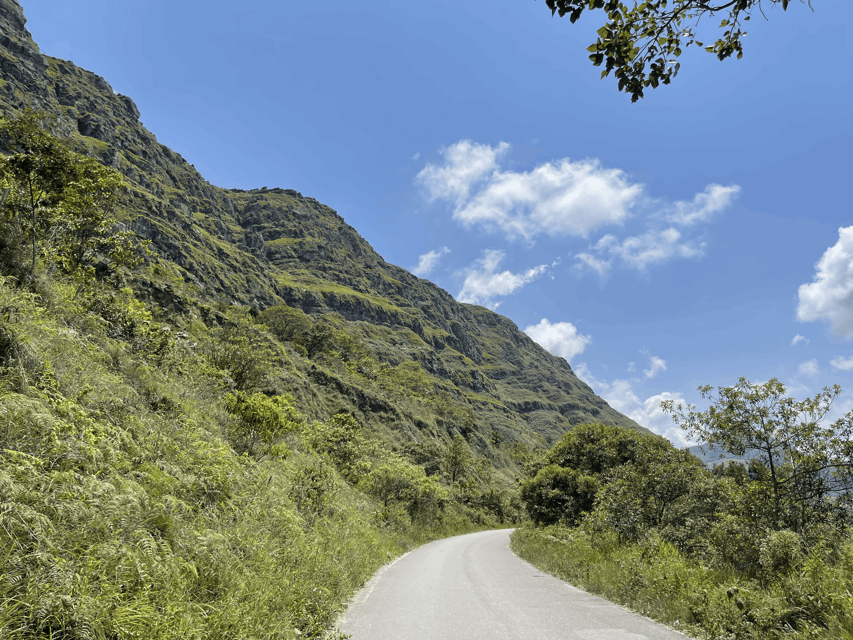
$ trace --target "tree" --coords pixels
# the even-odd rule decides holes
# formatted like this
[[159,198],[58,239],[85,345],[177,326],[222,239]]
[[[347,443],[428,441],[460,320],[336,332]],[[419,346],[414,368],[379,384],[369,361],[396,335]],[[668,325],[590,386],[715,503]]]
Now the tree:
[[228,372],[236,389],[244,391],[259,387],[272,372],[280,356],[279,349],[250,322],[241,318],[233,325],[224,329],[218,339],[213,341],[208,348],[208,357],[211,363],[218,368]]
[[775,378],[763,384],[753,384],[742,377],[735,386],[714,388],[710,386],[699,387],[702,397],[711,400],[711,407],[701,412],[691,405],[685,407],[666,400],[661,406],[688,435],[701,443],[715,445],[738,457],[747,455],[756,459],[750,468],[749,494],[761,502],[770,501],[769,509],[761,509],[767,505],[755,504],[752,513],[770,512],[762,518],[765,526],[777,530],[789,528],[801,534],[807,525],[845,514],[844,504],[853,485],[853,410],[827,426],[825,419],[834,401],[842,391],[837,385],[825,388],[812,398],[797,401],[787,396],[785,386]]
[[4,122],[0,128],[3,145],[12,155],[0,158],[0,172],[7,195],[2,204],[5,221],[14,227],[15,234],[29,243],[31,248],[30,277],[34,275],[40,244],[43,253],[67,273],[76,274],[87,264],[94,253],[101,252],[109,256],[114,264],[136,265],[138,259],[132,232],[117,230],[118,224],[112,213],[117,201],[117,193],[123,182],[119,173],[88,157],[73,153],[41,127],[41,122],[49,117],[28,112],[17,119]]
[[598,476],[622,465],[647,459],[655,451],[662,453],[672,449],[672,444],[662,437],[619,426],[591,423],[576,426],[563,436],[546,456],[546,464],[555,464],[561,467],[575,469],[589,475]]
[[[605,522],[623,538],[637,540],[647,530],[672,524],[693,488],[700,480],[704,471],[702,463],[687,450],[679,450],[668,444],[667,448],[650,446],[644,449],[638,459],[616,467],[602,476],[602,488],[596,497],[594,516],[601,522]],[[653,441],[649,439],[645,442],[649,444]]]
[[357,484],[370,469],[369,455],[375,450],[376,442],[364,436],[362,427],[352,415],[345,413],[338,413],[324,423],[316,422],[304,431],[304,439],[315,451],[331,462],[341,475],[353,484]]
[[[571,23],[575,23],[585,10],[603,10],[607,17],[606,23],[598,31],[598,40],[587,49],[591,53],[589,57],[595,66],[606,65],[600,77],[608,76],[612,72],[617,80],[619,90],[631,94],[633,103],[643,96],[643,89],[649,87],[656,88],[661,84],[669,84],[679,71],[680,64],[677,60],[684,50],[694,44],[724,60],[736,54],[739,60],[743,55],[742,38],[748,34],[741,28],[756,10],[764,14],[764,7],[780,5],[786,11],[790,0],[762,0],[744,0],[635,0],[632,8],[619,0],[546,0],[546,6],[561,17],[568,15]],[[712,45],[706,47],[696,39],[695,30],[703,18],[714,19],[717,14],[722,14],[723,18],[719,26],[724,32]]]
[[230,434],[238,450],[260,458],[269,453],[277,439],[301,427],[304,420],[295,408],[293,398],[289,396],[279,396],[269,397],[262,393],[248,394],[240,391],[226,395],[224,401],[225,409],[238,420],[236,426],[231,430]]
[[447,499],[446,490],[439,486],[434,479],[428,477],[422,468],[396,456],[390,456],[386,461],[372,469],[366,479],[367,490],[380,500],[386,510],[394,503],[401,504],[412,519],[427,518],[436,514],[443,506]]
[[306,350],[308,358],[313,358],[314,356],[331,348],[335,335],[335,329],[331,322],[324,318],[314,323],[304,336],[304,341],[303,345]]
[[263,310],[258,316],[258,320],[269,328],[275,336],[284,341],[294,341],[303,340],[313,326],[310,317],[301,310],[284,305],[276,305]]
[[56,140],[41,128],[38,116],[31,111],[18,119],[5,122],[0,129],[5,148],[13,154],[0,160],[0,169],[10,190],[9,202],[4,203],[6,216],[18,226],[24,239],[30,241],[32,254],[31,259],[30,276],[34,276],[37,257],[37,240],[49,227],[49,214],[59,203],[66,185],[72,178],[72,165],[69,152]]
[[50,231],[44,241],[44,252],[68,273],[74,273],[87,264],[92,254],[100,250],[108,254],[116,263],[125,264],[133,261],[135,251],[131,241],[133,234],[128,231],[114,231],[118,221],[111,215],[118,199],[117,193],[123,182],[119,173],[102,165],[94,159],[78,156],[71,158],[69,181],[65,185],[60,202],[49,219]]
[[457,434],[446,448],[445,453],[445,469],[451,483],[468,475],[470,466],[473,461],[468,447],[463,437]]

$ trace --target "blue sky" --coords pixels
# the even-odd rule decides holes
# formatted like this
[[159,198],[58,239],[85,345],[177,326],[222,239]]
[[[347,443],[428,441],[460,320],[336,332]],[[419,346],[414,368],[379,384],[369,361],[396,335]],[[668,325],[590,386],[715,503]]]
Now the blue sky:
[[853,409],[853,209],[850,196],[853,138],[853,1],[813,0],[814,11],[796,1],[784,12],[773,6],[750,21],[743,60],[721,61],[694,47],[683,54],[681,72],[671,86],[649,91],[636,105],[586,59],[602,18],[596,11],[574,24],[552,16],[542,0],[327,3],[195,1],[22,0],[29,28],[41,50],[104,76],[116,91],[134,98],[147,128],[220,187],[292,187],[336,209],[387,261],[414,270],[460,299],[496,308],[552,352],[567,358],[575,371],[616,408],[681,444],[682,436],[658,409],[660,399],[673,398],[703,405],[695,387],[779,378],[800,399],[836,382],[844,388],[833,415]]

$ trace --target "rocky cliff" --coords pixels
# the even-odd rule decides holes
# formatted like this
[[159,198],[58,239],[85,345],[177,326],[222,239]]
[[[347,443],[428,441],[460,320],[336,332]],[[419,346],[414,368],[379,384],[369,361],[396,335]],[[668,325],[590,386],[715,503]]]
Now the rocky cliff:
[[152,241],[153,262],[136,274],[134,286],[163,314],[182,312],[194,305],[216,301],[262,308],[279,303],[299,308],[314,317],[336,311],[383,362],[395,363],[412,358],[438,380],[451,384],[458,401],[474,410],[479,428],[496,429],[510,438],[529,439],[534,433],[551,442],[572,425],[592,420],[640,428],[636,423],[611,408],[574,374],[567,362],[546,352],[506,318],[481,307],[458,303],[444,290],[384,261],[336,211],[292,189],[228,190],[211,185],[182,157],[161,144],[140,122],[140,113],[132,99],[115,93],[106,80],[69,62],[42,55],[26,29],[22,6],[15,0],[0,0],[0,109],[9,117],[28,107],[57,116],[55,130],[75,148],[119,170],[128,181],[119,214],[137,234]]

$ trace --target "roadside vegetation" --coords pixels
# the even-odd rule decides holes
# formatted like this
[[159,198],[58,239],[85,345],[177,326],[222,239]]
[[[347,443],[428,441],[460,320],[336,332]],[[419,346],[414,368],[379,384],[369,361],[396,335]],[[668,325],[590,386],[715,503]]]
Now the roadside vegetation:
[[[387,391],[389,406],[418,384],[419,366],[378,360],[334,318],[315,319],[287,306],[269,310],[185,300],[172,309],[148,304],[136,288],[141,276],[168,273],[170,264],[155,257],[113,215],[125,184],[116,172],[70,151],[44,130],[50,119],[30,113],[22,119],[0,123],[0,137],[7,152],[0,162],[0,490],[0,638],[88,638],[322,638],[346,601],[384,562],[430,539],[519,521],[523,513],[516,488],[460,434],[441,438],[430,432],[389,436],[366,429],[350,411],[322,411],[335,403],[343,380],[370,379]],[[421,400],[425,425],[464,423],[470,411],[433,385]]]
[[721,463],[709,470],[687,451],[679,451],[664,439],[617,427],[592,424],[577,426],[540,459],[530,462],[520,492],[534,525],[516,530],[511,547],[531,564],[698,638],[729,639],[804,638],[853,638],[853,541],[849,535],[853,412],[829,425],[824,420],[840,389],[829,387],[813,398],[797,401],[787,396],[784,386],[776,380],[756,385],[742,379],[733,387],[700,389],[712,404],[706,412],[669,403],[663,407],[694,439],[750,461]]

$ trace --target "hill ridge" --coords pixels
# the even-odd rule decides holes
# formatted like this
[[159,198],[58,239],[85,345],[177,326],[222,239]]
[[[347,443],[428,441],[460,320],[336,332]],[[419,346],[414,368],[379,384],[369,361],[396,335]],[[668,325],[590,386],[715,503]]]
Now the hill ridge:
[[131,98],[115,93],[106,79],[66,61],[41,54],[29,34],[21,5],[15,0],[0,0],[0,105],[8,116],[30,107],[57,116],[55,130],[75,148],[120,171],[129,185],[122,196],[120,216],[140,237],[150,240],[154,257],[147,267],[134,275],[133,287],[162,315],[185,312],[194,305],[210,305],[216,302],[249,306],[259,310],[284,303],[317,318],[333,314],[382,361],[395,365],[410,358],[451,390],[457,402],[477,409],[477,429],[496,429],[510,439],[540,437],[551,443],[573,425],[594,420],[641,429],[634,421],[614,410],[571,370],[569,363],[539,347],[509,319],[482,307],[460,303],[440,287],[384,260],[337,211],[291,188],[229,189],[213,186],[181,156],[164,145],[141,123],[139,110]]

